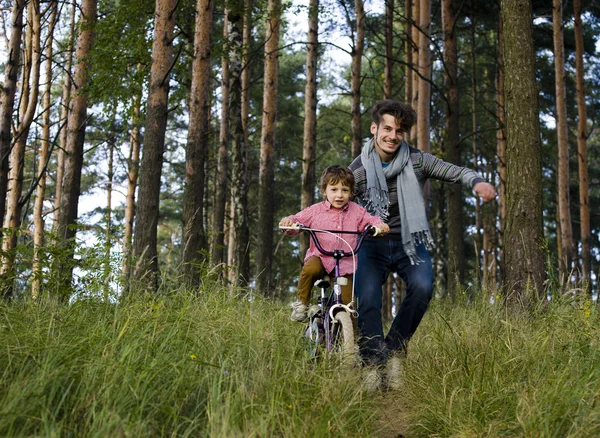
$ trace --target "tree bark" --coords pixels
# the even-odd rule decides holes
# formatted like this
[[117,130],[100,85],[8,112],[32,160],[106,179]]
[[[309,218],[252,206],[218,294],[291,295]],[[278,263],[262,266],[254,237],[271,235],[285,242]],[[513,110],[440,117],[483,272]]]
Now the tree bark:
[[274,151],[276,136],[278,77],[278,49],[281,9],[281,0],[268,0],[268,18],[266,31],[263,106],[263,113],[261,133],[260,168],[259,175],[258,240],[259,244],[257,250],[257,289],[265,296],[272,296],[271,280],[274,210],[273,202],[274,164]]
[[83,0],[81,7],[80,32],[77,41],[75,55],[76,63],[73,80],[73,84],[76,90],[72,98],[72,110],[69,116],[67,139],[65,154],[65,165],[60,208],[58,214],[57,235],[61,243],[65,245],[66,255],[57,262],[58,275],[64,285],[70,287],[72,279],[75,227],[77,217],[83,159],[83,151],[87,118],[88,97],[85,88],[89,75],[89,54],[92,46],[94,25],[96,21],[97,5],[97,0]]
[[[413,58],[413,48],[414,44],[412,40],[412,36],[414,27],[413,18],[413,0],[406,0],[405,3],[406,28],[405,47],[405,57],[406,62],[405,73],[405,102],[412,105],[413,93],[413,77],[414,73]],[[406,133],[408,142],[411,138],[411,133],[410,131]]]
[[233,286],[245,286],[249,280],[249,267],[246,263],[248,251],[249,237],[247,195],[247,183],[246,148],[242,118],[242,106],[243,32],[244,4],[243,0],[236,0],[229,11],[229,38],[231,50],[230,55],[230,102],[229,106],[230,116],[230,132],[232,143],[231,202],[233,215],[234,240],[229,242],[233,249],[233,261],[232,272]]
[[574,24],[576,51],[576,82],[578,114],[577,142],[578,146],[579,189],[580,211],[581,256],[582,262],[582,279],[584,288],[591,291],[591,255],[590,244],[591,238],[588,171],[587,136],[587,116],[584,85],[583,42],[581,15],[581,0],[574,0]]
[[[314,194],[316,179],[315,160],[316,160],[317,120],[317,69],[318,47],[318,12],[319,4],[318,0],[310,0],[309,9],[309,22],[307,52],[306,63],[306,77],[304,115],[303,155],[302,164],[301,210],[309,207],[314,201]],[[305,233],[300,234],[300,250],[302,260],[309,246],[310,237]]]
[[431,61],[430,38],[431,16],[431,0],[420,0],[419,21],[420,32],[418,53],[419,59],[418,64],[419,76],[420,74],[418,89],[417,122],[418,127],[417,136],[417,144],[419,149],[425,152],[430,152],[430,92],[431,86],[430,82],[431,74]]
[[51,151],[50,128],[51,95],[52,87],[52,68],[54,32],[57,16],[58,2],[54,0],[50,3],[50,15],[48,32],[46,40],[46,49],[45,80],[46,86],[42,101],[43,110],[42,121],[42,129],[40,141],[41,145],[39,153],[39,158],[37,170],[37,183],[36,194],[33,211],[33,217],[34,229],[33,238],[34,250],[32,268],[32,299],[36,300],[39,296],[41,290],[42,272],[42,255],[45,233],[44,228],[43,205],[46,194],[46,187],[47,167]]
[[[228,145],[229,143],[229,108],[230,100],[229,95],[230,85],[229,62],[229,53],[224,53],[222,58],[221,107],[220,138],[219,143],[217,163],[217,175],[215,200],[213,210],[213,225],[211,247],[211,256],[210,265],[216,266],[224,262],[224,233],[227,190]],[[224,40],[228,40],[228,17],[229,11],[225,11],[223,36]]]
[[[247,162],[248,149],[249,145],[249,132],[248,128],[250,104],[250,62],[249,49],[251,42],[252,20],[252,7],[251,0],[244,0],[244,22],[243,27],[242,60],[241,85],[242,89],[241,100],[241,119],[243,134],[244,154],[244,158]],[[238,267],[241,269],[228,269],[228,278],[231,285],[237,284],[238,277],[246,279],[250,277],[250,261],[249,252],[247,249],[243,254],[243,258]],[[235,204],[232,202],[230,216],[229,242],[235,241],[236,224],[235,211]],[[236,265],[236,245],[230,245],[228,248],[228,257],[227,264],[230,268]],[[247,186],[246,184],[245,195],[246,211],[247,209]],[[246,165],[245,170],[247,179],[247,164]]]
[[527,291],[528,286],[535,291],[539,300],[544,296],[544,286],[545,275],[543,263],[542,189],[541,144],[539,125],[538,94],[535,76],[535,54],[533,45],[532,12],[531,0],[501,0],[501,12],[504,29],[502,33],[505,86],[507,140],[507,217],[505,233],[504,276],[504,286],[508,303],[529,305],[531,298]]
[[[445,93],[447,101],[446,112],[446,128],[444,138],[446,155],[451,163],[461,166],[461,152],[459,140],[459,95],[457,79],[458,66],[455,25],[455,17],[452,0],[443,0],[442,5],[442,12],[445,76]],[[462,210],[462,186],[458,184],[448,184],[446,188],[448,251],[447,275],[448,279],[448,293],[454,301],[464,277],[464,265],[465,265]]]
[[113,245],[112,224],[112,199],[114,180],[114,152],[116,145],[116,134],[115,129],[116,109],[112,110],[109,137],[107,141],[108,147],[108,163],[106,189],[106,195],[107,203],[105,217],[105,254],[103,280],[104,292],[104,298],[108,301],[110,292],[111,262],[111,249]]
[[159,212],[160,187],[168,112],[168,103],[170,72],[173,64],[173,48],[174,18],[177,0],[156,0],[154,37],[152,49],[152,60],[143,153],[140,169],[140,177],[138,211],[136,215],[133,254],[136,264],[134,272],[134,277],[138,282],[143,280],[150,290],[156,291],[158,287],[158,274],[157,231]]
[[567,114],[566,101],[566,90],[564,60],[564,51],[562,17],[563,4],[561,0],[553,0],[553,30],[555,75],[557,120],[556,120],[558,152],[558,196],[561,228],[561,241],[563,257],[559,261],[559,269],[562,279],[567,282],[573,262],[573,240],[570,210],[569,181],[569,160]]
[[[130,137],[129,136],[130,147],[128,159],[127,186],[127,190],[124,221],[123,256],[122,273],[127,277],[130,269],[132,241],[134,221],[136,208],[135,203],[135,194],[137,186],[139,170],[139,160],[141,144],[140,122],[141,112],[141,94],[134,97],[132,113]],[[126,278],[127,285],[130,279]]]
[[386,55],[385,59],[384,76],[384,99],[391,99],[393,90],[393,67],[394,63],[393,46],[393,28],[394,0],[385,0],[385,51]]
[[54,209],[56,213],[54,216],[54,228],[56,229],[58,225],[58,215],[62,194],[62,184],[64,172],[65,152],[67,146],[68,121],[69,115],[72,110],[71,98],[72,84],[71,74],[74,51],[75,27],[76,1],[73,1],[70,13],[70,22],[65,67],[62,90],[62,99],[60,121],[59,147],[57,155],[57,161],[55,181],[55,186]]
[[[41,57],[41,16],[39,0],[34,0],[28,3],[27,13],[28,17],[27,24],[24,62],[22,74],[22,91],[19,106],[19,119],[14,135],[14,144],[10,153],[9,166],[8,193],[6,207],[6,214],[4,218],[4,228],[11,230],[4,237],[2,242],[3,258],[1,272],[4,277],[13,271],[15,256],[14,252],[17,242],[18,232],[21,225],[21,213],[24,203],[21,197],[23,189],[23,175],[25,151],[30,129],[38,104]],[[12,287],[8,287],[5,294],[11,294]]]
[[[419,75],[419,50],[420,46],[419,42],[421,34],[420,23],[420,2],[425,0],[412,0],[412,33],[411,37],[413,49],[412,52],[412,95],[411,99],[413,110],[414,108],[416,112],[418,108],[419,92],[419,84],[420,80]],[[417,136],[419,119],[417,118],[416,122],[411,129],[410,136],[416,146],[417,143]]]
[[506,182],[507,178],[506,159],[506,129],[505,106],[505,98],[503,48],[502,41],[503,27],[501,18],[499,16],[498,25],[498,53],[497,72],[496,76],[497,80],[496,90],[497,104],[496,110],[497,120],[496,140],[497,144],[497,173],[499,182],[498,185],[498,232],[499,262],[499,266],[502,267],[503,263],[504,234],[506,218]]
[[[471,57],[472,79],[471,83],[472,89],[471,107],[472,119],[472,150],[473,156],[472,161],[473,169],[479,172],[479,157],[478,144],[479,130],[477,116],[477,103],[478,99],[477,76],[476,37],[475,39],[476,22],[474,16],[471,21]],[[480,198],[476,196],[474,200],[475,204],[475,242],[476,270],[478,280],[481,274],[479,261],[481,257],[483,246],[483,241],[482,230],[483,226],[482,217],[482,204]],[[483,263],[484,268],[485,270],[485,263]]]
[[365,13],[363,0],[355,0],[356,20],[356,34],[352,51],[351,80],[351,91],[352,95],[351,112],[352,116],[351,120],[352,144],[351,148],[352,158],[359,155],[362,147],[361,126],[361,109],[360,105],[361,87],[361,80],[362,82],[361,72],[362,58],[364,50],[365,26]]
[[196,6],[196,15],[194,45],[194,58],[192,62],[192,81],[190,93],[189,114],[190,112],[186,156],[186,176],[183,205],[183,251],[182,258],[186,280],[195,285],[199,285],[201,280],[197,264],[204,259],[203,251],[207,250],[207,244],[204,227],[204,194],[205,164],[209,142],[209,123],[211,80],[211,39],[214,1],[210,0],[198,0]]
[[3,221],[5,214],[5,207],[8,185],[9,159],[12,143],[12,115],[14,108],[19,69],[20,67],[24,9],[26,4],[25,0],[15,0],[11,13],[11,33],[9,43],[7,50],[7,61],[5,67],[5,75],[0,110],[0,221]]

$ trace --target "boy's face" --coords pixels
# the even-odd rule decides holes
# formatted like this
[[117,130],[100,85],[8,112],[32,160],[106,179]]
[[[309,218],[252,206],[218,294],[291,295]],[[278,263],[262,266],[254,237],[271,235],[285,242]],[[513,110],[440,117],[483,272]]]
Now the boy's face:
[[394,116],[388,114],[384,114],[378,126],[373,122],[370,129],[375,138],[375,149],[378,153],[382,162],[390,162],[394,157],[403,139],[403,133]]
[[350,199],[351,194],[350,187],[339,182],[336,184],[327,184],[325,192],[325,197],[334,208],[340,209],[346,206]]

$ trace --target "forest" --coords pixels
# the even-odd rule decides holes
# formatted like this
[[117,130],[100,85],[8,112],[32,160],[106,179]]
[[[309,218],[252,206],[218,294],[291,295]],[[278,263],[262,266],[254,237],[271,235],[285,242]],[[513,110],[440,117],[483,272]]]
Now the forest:
[[[0,277],[0,436],[362,437],[600,437],[600,308],[597,304],[600,267],[600,4],[594,0],[195,0],[1,0],[0,61],[5,71],[0,102],[0,216],[3,220]],[[307,240],[283,235],[276,227],[280,219],[322,199],[317,178],[329,164],[350,164],[371,136],[371,109],[380,99],[395,99],[415,108],[418,123],[404,137],[410,145],[446,161],[473,169],[496,188],[497,197],[486,204],[460,185],[431,180],[423,195],[433,243],[434,296],[400,366],[400,389],[367,390],[364,366],[343,367],[332,357],[309,358],[301,325],[290,321],[289,312]],[[384,326],[397,313],[406,288],[395,274],[382,286]]]
[[[452,163],[473,168],[497,187],[498,199],[484,205],[459,187],[430,183],[427,210],[435,240],[434,259],[437,295],[450,297],[479,290],[521,293],[530,279],[539,291],[579,289],[596,296],[600,255],[598,231],[599,167],[598,41],[600,8],[592,1],[506,2],[506,6],[473,0],[356,2],[207,1],[87,0],[73,2],[17,0],[3,7],[4,77],[1,110],[2,284],[4,297],[53,296],[65,299],[88,295],[116,298],[131,290],[157,290],[181,283],[201,286],[204,276],[213,274],[233,288],[249,287],[264,296],[285,299],[293,286],[306,242],[280,237],[275,221],[321,199],[315,181],[324,166],[349,163],[369,136],[370,108],[378,99],[391,98],[412,104],[418,115],[417,124],[407,136],[410,144]],[[388,315],[401,298],[402,283],[391,276],[386,290]],[[524,24],[511,19],[511,12],[520,16],[531,10]]]

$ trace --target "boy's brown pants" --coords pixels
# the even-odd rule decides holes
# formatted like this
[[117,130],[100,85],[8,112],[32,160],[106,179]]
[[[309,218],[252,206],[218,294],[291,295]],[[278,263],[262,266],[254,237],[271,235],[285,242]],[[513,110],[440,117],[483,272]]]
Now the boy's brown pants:
[[[298,286],[298,300],[305,304],[308,304],[310,300],[312,287],[317,280],[322,278],[328,274],[325,270],[319,258],[314,256],[306,260],[300,274]],[[352,296],[352,274],[345,276],[348,280],[348,284],[343,286],[342,287],[342,300],[344,304],[350,303]]]

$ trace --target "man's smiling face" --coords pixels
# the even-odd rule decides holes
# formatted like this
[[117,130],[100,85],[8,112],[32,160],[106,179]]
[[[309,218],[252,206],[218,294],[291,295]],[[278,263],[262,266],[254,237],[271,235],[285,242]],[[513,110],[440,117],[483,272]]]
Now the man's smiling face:
[[375,149],[378,153],[382,162],[390,162],[394,157],[403,139],[403,132],[396,120],[395,117],[389,114],[384,114],[379,125],[377,125],[373,122],[370,129],[375,138]]

